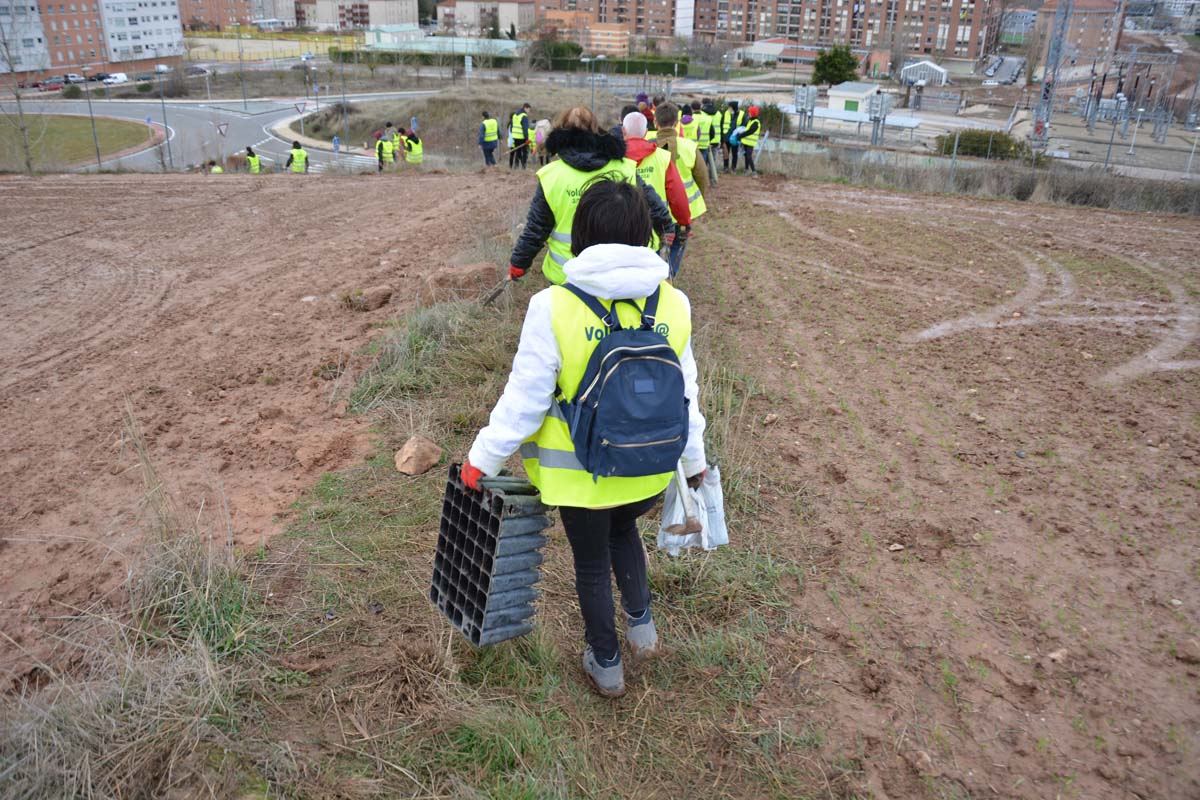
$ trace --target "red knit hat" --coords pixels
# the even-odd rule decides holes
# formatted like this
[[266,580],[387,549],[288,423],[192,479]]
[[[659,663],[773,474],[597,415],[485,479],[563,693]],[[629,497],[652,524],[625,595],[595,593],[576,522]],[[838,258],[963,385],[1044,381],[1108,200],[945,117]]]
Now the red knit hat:
[[757,117],[759,114],[759,109],[757,105],[753,105],[749,107],[748,112],[750,117]]

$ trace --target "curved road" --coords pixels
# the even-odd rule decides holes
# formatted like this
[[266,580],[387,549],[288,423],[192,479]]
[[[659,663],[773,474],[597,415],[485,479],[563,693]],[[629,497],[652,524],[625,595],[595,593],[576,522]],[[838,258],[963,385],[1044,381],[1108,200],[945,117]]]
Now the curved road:
[[[306,101],[302,97],[250,100],[244,110],[241,100],[185,101],[165,101],[165,126],[169,133],[169,157],[166,148],[152,147],[132,154],[103,160],[104,169],[121,169],[137,171],[162,171],[162,160],[178,170],[212,159],[218,161],[251,145],[262,157],[266,169],[286,162],[291,142],[272,133],[270,128],[298,115],[296,104]],[[92,99],[92,111],[97,116],[139,121],[162,129],[164,125],[164,104],[158,100],[114,100]],[[357,152],[335,154],[330,151],[308,147],[312,171],[321,172],[336,164],[355,169],[374,165],[374,157]],[[25,112],[88,115],[87,100],[54,100],[26,100]],[[347,100],[384,100],[435,94],[434,90],[348,95]],[[0,112],[16,112],[12,103],[0,103]],[[79,167],[85,171],[96,171],[95,162]],[[313,101],[308,99],[307,110],[315,110]],[[223,136],[220,132],[220,125],[225,125]]]

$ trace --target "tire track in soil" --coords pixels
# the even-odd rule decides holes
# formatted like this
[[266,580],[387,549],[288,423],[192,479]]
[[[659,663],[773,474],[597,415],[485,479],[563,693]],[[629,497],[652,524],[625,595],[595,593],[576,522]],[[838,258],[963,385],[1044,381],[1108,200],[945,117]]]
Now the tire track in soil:
[[[1162,737],[1200,721],[1195,698],[1180,693],[1179,664],[1160,655],[1163,637],[1186,637],[1187,627],[1153,598],[1182,597],[1189,608],[1200,596],[1170,563],[1189,563],[1187,542],[1169,533],[1172,525],[1187,528],[1186,461],[1157,462],[1111,434],[1119,420],[1155,419],[1154,440],[1187,421],[1188,383],[1176,384],[1168,396],[1127,386],[1121,397],[1089,388],[1096,378],[1070,360],[1072,335],[1044,328],[1031,339],[1010,315],[1020,304],[1001,300],[1010,317],[972,337],[949,337],[916,344],[889,340],[889,329],[919,314],[925,292],[881,283],[872,244],[841,248],[840,277],[794,271],[790,247],[756,248],[691,267],[718,274],[737,265],[739,280],[711,284],[727,314],[739,320],[749,369],[773,401],[753,411],[778,413],[780,421],[756,434],[758,451],[779,454],[764,469],[780,550],[807,568],[810,583],[795,602],[797,616],[813,639],[772,666],[777,677],[760,700],[763,727],[796,725],[815,710],[831,741],[828,755],[862,753],[868,784],[894,796],[925,796],[936,791],[1039,798],[1060,789],[1056,763],[1070,770],[1079,796],[1185,796],[1200,790],[1200,776],[1183,749],[1162,749]],[[1121,242],[1131,216],[1078,210],[1020,214],[1006,204],[982,221],[959,201],[938,197],[903,203],[903,217],[939,214],[972,227],[1002,252],[1012,249],[1012,237],[1052,237],[1061,251],[1063,228]],[[730,182],[714,218],[698,231],[696,254],[734,235],[746,242],[754,205],[830,208],[845,200],[839,188]],[[1069,271],[1049,257],[1023,247],[1020,301],[1088,305]],[[1118,314],[1088,316],[1090,346],[1130,347]],[[819,499],[813,523],[798,520],[785,488],[800,484]],[[1057,455],[1014,457],[1013,451],[1041,440],[1061,450]],[[1131,545],[1104,526],[1104,515],[1132,522],[1125,530],[1144,544]],[[1174,304],[1154,303],[1139,317],[1176,318]],[[950,264],[928,263],[949,284],[967,280]],[[862,192],[847,207],[867,209],[879,194]],[[1195,220],[1183,220],[1174,238],[1196,233]],[[1070,313],[1041,320],[1048,328],[1072,321]],[[1128,492],[1125,475],[1139,475],[1140,493]],[[1046,656],[1064,646],[1068,654],[1062,662]],[[899,555],[885,551],[889,542],[905,545]],[[795,297],[815,298],[800,313]],[[1189,439],[1176,430],[1186,458]],[[955,305],[983,305],[964,296]],[[1094,219],[1114,225],[1097,231]]]

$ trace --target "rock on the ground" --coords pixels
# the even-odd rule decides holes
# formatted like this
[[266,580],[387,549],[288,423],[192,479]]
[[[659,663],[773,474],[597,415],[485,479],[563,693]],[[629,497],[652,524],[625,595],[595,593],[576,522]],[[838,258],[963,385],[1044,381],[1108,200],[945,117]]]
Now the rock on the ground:
[[408,440],[402,448],[395,456],[395,465],[398,471],[407,475],[419,475],[426,472],[438,463],[443,452],[442,448],[430,440],[420,435],[415,435]]
[[378,309],[387,304],[392,297],[393,291],[390,286],[382,285],[371,287],[363,290],[361,301],[361,308],[365,311],[370,311]]
[[495,264],[488,263],[476,263],[463,266],[445,266],[423,276],[419,291],[420,302],[424,305],[447,300],[473,298],[494,287],[500,279],[500,274]]

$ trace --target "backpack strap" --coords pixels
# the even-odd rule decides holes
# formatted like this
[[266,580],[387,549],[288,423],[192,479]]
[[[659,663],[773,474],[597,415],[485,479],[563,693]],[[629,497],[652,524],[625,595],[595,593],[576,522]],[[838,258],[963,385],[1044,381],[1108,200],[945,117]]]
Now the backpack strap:
[[642,310],[642,323],[643,329],[650,330],[654,329],[656,320],[656,314],[661,292],[661,286],[658,286],[653,293],[646,298],[644,307]]
[[597,298],[572,284],[567,283],[562,286],[575,295],[608,327],[613,330],[621,330],[621,326],[616,314],[605,307]]

